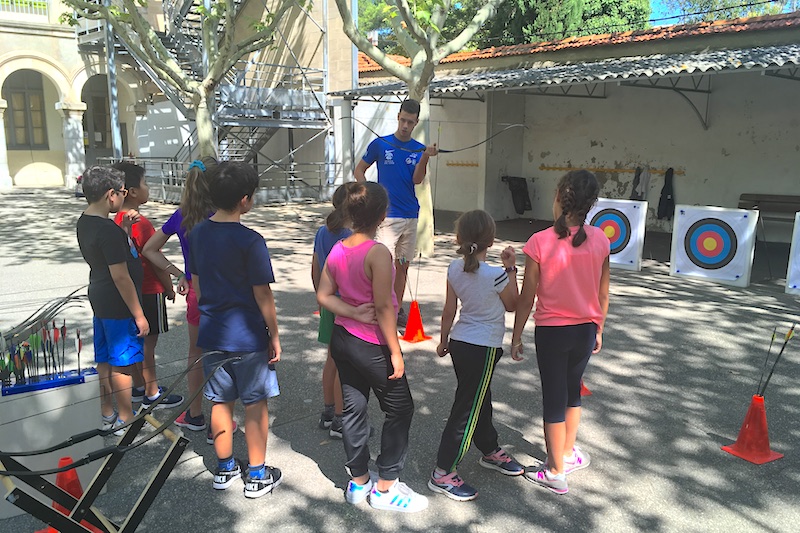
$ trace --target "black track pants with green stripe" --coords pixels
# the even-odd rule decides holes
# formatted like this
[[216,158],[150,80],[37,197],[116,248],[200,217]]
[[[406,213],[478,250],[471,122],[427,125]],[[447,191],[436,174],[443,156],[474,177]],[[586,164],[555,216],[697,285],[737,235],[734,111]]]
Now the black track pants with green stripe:
[[495,366],[503,354],[502,348],[493,348],[471,344],[451,339],[448,346],[458,382],[454,402],[440,442],[437,459],[437,467],[450,472],[455,470],[473,442],[483,454],[491,454],[498,447],[498,435],[492,423],[491,382]]

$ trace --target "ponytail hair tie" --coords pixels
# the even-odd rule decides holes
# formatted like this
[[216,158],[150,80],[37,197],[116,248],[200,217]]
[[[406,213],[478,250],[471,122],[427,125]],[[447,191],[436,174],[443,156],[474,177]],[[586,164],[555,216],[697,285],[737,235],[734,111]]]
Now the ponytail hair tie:
[[477,250],[478,247],[476,243],[471,243],[469,248],[470,252],[470,255],[474,254]]
[[196,159],[189,165],[188,170],[190,170],[193,168],[197,168],[204,172],[206,172],[206,167],[202,161],[198,159]]

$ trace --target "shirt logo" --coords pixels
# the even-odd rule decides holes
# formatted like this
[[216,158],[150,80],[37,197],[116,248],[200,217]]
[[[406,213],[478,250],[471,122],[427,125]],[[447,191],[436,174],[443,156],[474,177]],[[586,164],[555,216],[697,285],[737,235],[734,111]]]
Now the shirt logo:
[[406,158],[405,163],[409,165],[416,165],[417,161],[418,153],[412,153]]
[[393,157],[394,159],[393,149],[386,149],[385,152],[384,156],[385,160],[385,164],[390,165],[394,165],[394,162]]

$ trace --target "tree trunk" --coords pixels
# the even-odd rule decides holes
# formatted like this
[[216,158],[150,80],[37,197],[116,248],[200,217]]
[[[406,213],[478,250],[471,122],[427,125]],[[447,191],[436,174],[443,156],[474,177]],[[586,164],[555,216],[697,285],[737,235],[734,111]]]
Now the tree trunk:
[[[420,205],[417,232],[417,252],[426,258],[432,256],[434,251],[434,228],[433,207],[430,178],[436,165],[437,156],[429,160],[425,181],[415,187],[416,195]],[[420,101],[421,106],[419,122],[416,128],[416,139],[427,146],[430,142],[430,103],[427,87],[409,86],[409,97]]]
[[198,134],[198,147],[199,151],[198,158],[209,156],[214,157],[218,157],[211,111],[209,107],[209,103],[206,94],[200,89],[201,94],[195,97],[195,123]]

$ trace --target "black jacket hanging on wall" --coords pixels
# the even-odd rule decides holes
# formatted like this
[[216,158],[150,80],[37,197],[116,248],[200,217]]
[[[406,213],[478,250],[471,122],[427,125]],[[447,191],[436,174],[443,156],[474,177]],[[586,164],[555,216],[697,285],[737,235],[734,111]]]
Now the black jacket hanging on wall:
[[512,195],[512,200],[516,213],[521,215],[527,210],[531,210],[532,206],[530,198],[526,179],[521,177],[504,176],[500,179],[507,183]]
[[665,174],[665,182],[661,192],[661,194],[657,211],[657,219],[663,219],[670,220],[673,218],[675,206],[673,186],[673,168],[668,168]]

